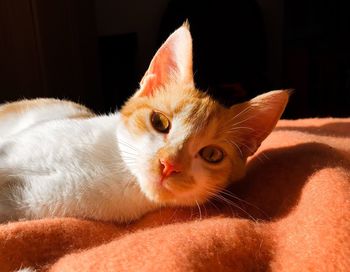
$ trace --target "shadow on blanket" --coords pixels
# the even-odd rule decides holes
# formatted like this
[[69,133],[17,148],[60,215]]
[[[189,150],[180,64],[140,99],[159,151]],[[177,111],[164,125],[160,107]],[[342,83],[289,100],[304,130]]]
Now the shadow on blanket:
[[46,271],[216,271],[350,271],[350,163],[350,119],[306,119],[293,121],[280,120],[277,128],[263,144],[256,155],[249,160],[246,178],[220,194],[227,200],[221,202],[213,200],[200,208],[185,208],[163,209],[147,215],[142,219],[127,226],[69,218],[63,219],[48,219],[29,222],[19,222],[0,225],[0,271],[12,271],[21,267],[30,267]]

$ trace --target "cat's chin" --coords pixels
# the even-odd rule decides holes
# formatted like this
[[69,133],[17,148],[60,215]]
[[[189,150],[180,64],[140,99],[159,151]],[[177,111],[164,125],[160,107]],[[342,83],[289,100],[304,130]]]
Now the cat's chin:
[[177,191],[168,186],[158,185],[148,187],[144,192],[147,198],[151,201],[158,204],[168,206],[176,205],[185,206],[193,206],[197,203],[201,204],[201,203],[205,202],[206,198],[200,197],[195,197],[193,190],[183,191]]
[[154,185],[152,186],[147,186],[149,187],[145,190],[143,190],[147,198],[153,202],[161,204],[167,204],[172,200],[177,198],[176,193],[161,185]]
[[[193,198],[186,198],[173,194],[169,194],[161,193],[157,192],[148,197],[152,202],[158,204],[162,206],[192,206],[196,205],[196,201]],[[206,201],[200,200],[197,201],[200,204],[201,204]]]

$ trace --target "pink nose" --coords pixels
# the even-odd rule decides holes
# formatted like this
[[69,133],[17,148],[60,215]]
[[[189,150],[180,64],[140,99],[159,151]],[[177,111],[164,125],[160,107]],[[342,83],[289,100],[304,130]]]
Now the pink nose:
[[158,160],[160,161],[162,174],[163,179],[173,174],[181,172],[179,166],[178,166],[173,163],[168,161],[169,160],[163,159]]

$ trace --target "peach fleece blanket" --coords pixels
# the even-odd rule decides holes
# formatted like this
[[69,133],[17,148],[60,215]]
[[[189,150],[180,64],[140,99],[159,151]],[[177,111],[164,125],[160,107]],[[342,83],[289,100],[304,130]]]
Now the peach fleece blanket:
[[308,119],[291,121],[281,120],[274,131],[263,144],[256,155],[249,160],[247,178],[228,189],[238,198],[230,196],[225,191],[226,202],[212,202],[199,208],[191,208],[165,209],[149,214],[139,221],[126,226],[78,219],[48,219],[29,222],[19,222],[0,225],[0,271],[11,271],[25,267],[31,267],[41,271],[205,271],[350,271],[350,119],[332,119]]

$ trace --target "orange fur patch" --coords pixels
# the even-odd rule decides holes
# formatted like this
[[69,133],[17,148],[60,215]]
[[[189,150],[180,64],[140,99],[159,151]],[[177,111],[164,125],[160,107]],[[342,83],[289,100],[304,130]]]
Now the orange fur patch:
[[169,85],[167,86],[156,91],[157,95],[153,96],[133,96],[127,101],[120,111],[124,121],[129,130],[138,135],[146,132],[147,128],[145,124],[145,114],[150,114],[154,109],[163,113],[169,118],[170,122],[174,116],[180,114],[189,105],[193,105],[191,110],[184,119],[184,123],[193,125],[194,129],[198,131],[207,125],[210,120],[222,110],[221,106],[207,95],[193,88],[186,88],[186,86]]

